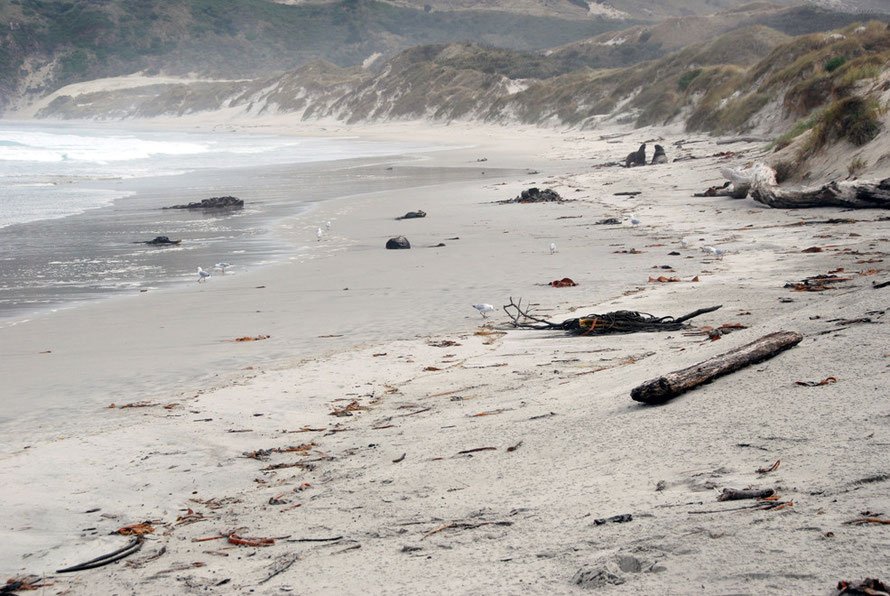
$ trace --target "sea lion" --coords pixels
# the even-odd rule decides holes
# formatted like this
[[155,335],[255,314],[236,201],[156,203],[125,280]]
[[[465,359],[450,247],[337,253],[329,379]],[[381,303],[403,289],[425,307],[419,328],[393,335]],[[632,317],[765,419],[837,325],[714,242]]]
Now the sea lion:
[[646,165],[646,159],[645,155],[646,145],[647,144],[643,143],[638,150],[629,154],[626,159],[626,167],[629,168],[635,166],[639,166]]
[[664,149],[661,145],[654,145],[654,154],[652,158],[651,165],[667,163],[667,158]]

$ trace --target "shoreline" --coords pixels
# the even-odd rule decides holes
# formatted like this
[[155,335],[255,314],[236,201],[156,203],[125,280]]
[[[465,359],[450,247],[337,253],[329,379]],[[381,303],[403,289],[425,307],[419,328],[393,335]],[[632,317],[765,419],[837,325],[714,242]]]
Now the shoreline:
[[[844,524],[864,511],[886,512],[886,356],[879,327],[888,302],[870,280],[884,279],[888,239],[874,209],[856,213],[857,225],[819,223],[837,210],[771,211],[749,200],[689,197],[720,180],[718,166],[756,158],[760,147],[747,143],[717,147],[712,138],[693,146],[698,160],[636,169],[595,168],[627,147],[597,138],[606,131],[540,131],[535,148],[515,145],[528,131],[475,130],[489,145],[440,156],[445,163],[487,157],[486,166],[534,167],[541,172],[512,179],[471,181],[320,204],[315,219],[334,221],[326,253],[182,292],[174,309],[148,294],[138,314],[153,320],[165,312],[175,354],[98,334],[94,325],[130,321],[129,334],[171,339],[153,324],[133,319],[137,307],[98,308],[71,318],[65,334],[79,332],[83,357],[69,368],[82,374],[96,361],[130,367],[126,375],[103,374],[98,389],[150,386],[142,377],[158,367],[164,379],[176,376],[166,368],[181,360],[199,372],[209,356],[238,370],[232,378],[205,376],[178,392],[158,392],[141,408],[85,409],[81,416],[102,418],[103,432],[25,434],[5,444],[0,471],[21,486],[0,488],[0,500],[15,521],[0,529],[0,570],[9,574],[51,572],[121,547],[126,539],[107,532],[138,521],[153,520],[144,550],[126,562],[54,579],[58,588],[84,594],[102,589],[163,594],[196,589],[216,593],[827,593],[839,581],[879,576],[889,566],[881,528]],[[510,328],[498,309],[485,321],[469,305],[523,297],[550,320],[627,309],[673,316],[722,303],[684,332],[579,337]],[[784,354],[711,383],[658,408],[639,406],[629,399],[630,387],[783,328],[802,332],[806,340]],[[701,512],[721,508],[715,498],[721,487],[772,486],[793,505],[779,511]],[[11,337],[21,374],[6,381],[14,391],[52,356],[73,357],[67,349],[37,356],[40,332]],[[784,283],[843,267],[851,279],[836,291],[793,293]],[[528,186],[551,187],[572,201],[559,204],[498,205]],[[242,537],[277,537],[265,548],[198,541],[237,529]],[[405,233],[411,251],[384,251],[387,236]],[[746,326],[711,341],[701,327]],[[428,218],[393,222],[393,216],[422,207]],[[672,131],[638,130],[625,145]],[[193,323],[185,316],[202,300],[214,299]],[[794,384],[834,376],[837,383],[808,388]],[[271,334],[270,340],[232,344],[241,335]],[[580,284],[554,289],[545,284],[567,276]],[[314,223],[296,220],[288,233],[304,234]],[[704,245],[727,249],[722,260],[701,252]],[[646,281],[662,274],[682,280],[671,284]],[[594,522],[631,513],[629,523]],[[618,217],[622,225],[595,225],[599,218]],[[279,364],[260,364],[256,347]],[[836,323],[869,316],[876,324]],[[132,402],[123,389],[111,401]],[[734,150],[730,161],[709,155]]]

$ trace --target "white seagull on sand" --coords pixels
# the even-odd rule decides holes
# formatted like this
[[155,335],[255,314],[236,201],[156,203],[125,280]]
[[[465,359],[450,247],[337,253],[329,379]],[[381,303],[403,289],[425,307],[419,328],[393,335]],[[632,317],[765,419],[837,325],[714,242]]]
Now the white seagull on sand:
[[550,254],[554,254],[556,251],[556,244],[555,242],[551,242],[549,247],[550,249]]
[[683,238],[681,238],[680,242],[683,248],[687,248],[689,244],[689,239],[685,237]]
[[220,270],[222,274],[225,274],[227,268],[231,266],[230,264],[223,262],[215,264],[214,268]]
[[199,283],[203,281],[206,281],[207,278],[211,276],[212,275],[208,272],[202,269],[202,267],[198,266],[197,269],[198,276],[199,276],[197,280]]
[[331,230],[332,226],[332,223],[329,221],[327,221],[325,225],[325,226],[328,231]]
[[317,241],[320,241],[323,235],[323,231],[319,226],[316,233]]
[[630,223],[634,226],[638,226],[641,222],[634,214],[630,214]]
[[486,313],[494,310],[493,306],[489,304],[473,304],[473,308],[477,309],[484,318],[486,317]]

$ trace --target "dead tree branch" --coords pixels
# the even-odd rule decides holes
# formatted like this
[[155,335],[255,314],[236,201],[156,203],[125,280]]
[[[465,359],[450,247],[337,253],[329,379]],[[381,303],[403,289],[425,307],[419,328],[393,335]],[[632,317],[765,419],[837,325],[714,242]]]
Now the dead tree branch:
[[706,313],[719,309],[722,305],[703,308],[677,318],[670,316],[658,317],[645,313],[623,310],[610,312],[603,314],[591,314],[578,318],[567,319],[560,323],[552,322],[534,315],[529,307],[523,308],[521,298],[516,303],[510,296],[510,303],[503,308],[515,327],[526,329],[547,330],[561,330],[581,335],[625,334],[639,332],[674,331],[683,328],[686,321]]

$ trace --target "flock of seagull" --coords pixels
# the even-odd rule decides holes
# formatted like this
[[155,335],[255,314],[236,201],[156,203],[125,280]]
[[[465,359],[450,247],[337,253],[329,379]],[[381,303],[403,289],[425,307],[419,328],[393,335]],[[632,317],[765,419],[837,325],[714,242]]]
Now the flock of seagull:
[[[201,266],[197,266],[197,276],[198,274],[197,283],[205,282],[211,276],[211,272],[204,270]],[[213,269],[221,272],[224,276],[227,268],[233,267],[228,263],[222,262],[214,265]],[[316,238],[319,243],[326,232],[320,227],[318,227],[316,233]],[[331,221],[327,221],[325,224],[326,231],[330,231],[332,227]]]
[[[481,314],[483,318],[486,318],[488,313],[494,310],[494,305],[485,303],[471,305]],[[722,258],[725,253],[724,249],[718,248],[711,246],[702,246],[701,250],[706,253]],[[211,277],[211,273],[198,266],[197,268],[198,282],[205,282],[207,278]],[[224,275],[227,268],[232,266],[228,263],[222,262],[214,265],[214,269],[219,271]],[[630,214],[629,219],[630,224],[636,228],[642,221],[633,214]],[[316,240],[320,242],[325,234],[325,231],[319,226],[316,231]],[[549,246],[550,254],[555,254],[557,251],[557,246],[555,242],[551,242]],[[690,240],[685,237],[679,241],[683,248],[688,248]],[[328,220],[325,224],[326,231],[330,231],[332,227],[332,223]]]

